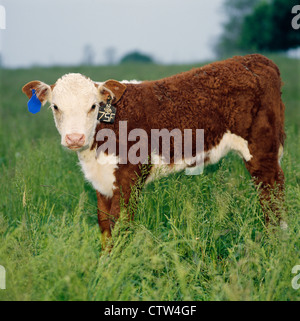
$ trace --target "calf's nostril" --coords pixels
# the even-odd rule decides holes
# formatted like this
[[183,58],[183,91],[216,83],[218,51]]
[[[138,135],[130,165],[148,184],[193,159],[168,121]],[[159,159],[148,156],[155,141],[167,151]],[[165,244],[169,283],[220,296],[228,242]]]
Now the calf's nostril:
[[82,134],[79,139],[79,142],[84,142],[85,140],[85,136]]

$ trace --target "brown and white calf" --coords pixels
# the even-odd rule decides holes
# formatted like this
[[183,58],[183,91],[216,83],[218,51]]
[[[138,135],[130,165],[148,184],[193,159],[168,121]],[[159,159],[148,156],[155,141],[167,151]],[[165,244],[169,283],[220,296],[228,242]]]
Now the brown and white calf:
[[[129,201],[132,186],[136,184],[141,174],[141,164],[120,164],[119,159],[119,147],[113,155],[104,152],[96,153],[99,146],[104,143],[95,139],[101,129],[112,129],[116,136],[117,147],[121,139],[119,135],[120,121],[127,121],[127,130],[142,129],[150,136],[152,129],[182,130],[192,128],[194,144],[196,129],[204,129],[204,158],[206,164],[216,162],[231,150],[236,151],[244,160],[246,167],[261,189],[261,200],[270,201],[272,189],[277,186],[277,197],[282,198],[284,181],[284,175],[279,162],[283,152],[284,135],[284,105],[281,99],[281,82],[279,70],[273,62],[261,55],[248,55],[243,57],[239,56],[156,81],[145,81],[140,83],[120,82],[110,80],[103,83],[96,83],[80,74],[66,74],[51,86],[39,81],[30,82],[23,87],[23,91],[30,99],[33,88],[42,104],[50,101],[57,129],[61,135],[61,144],[77,152],[84,175],[97,191],[99,224],[103,235],[111,236],[111,230],[120,214],[120,198],[124,198],[125,206]],[[97,121],[99,108],[110,100],[116,109],[114,124]],[[180,170],[192,165],[191,161],[180,165],[174,164],[174,140],[171,140],[170,152],[171,152],[170,164],[160,163],[164,173]],[[150,180],[158,166],[154,165],[146,176],[146,182]],[[128,141],[126,147],[128,151],[136,142]],[[162,159],[161,150],[156,151],[156,156]],[[151,157],[150,138],[148,153]],[[196,160],[196,151],[194,146],[193,151]]]

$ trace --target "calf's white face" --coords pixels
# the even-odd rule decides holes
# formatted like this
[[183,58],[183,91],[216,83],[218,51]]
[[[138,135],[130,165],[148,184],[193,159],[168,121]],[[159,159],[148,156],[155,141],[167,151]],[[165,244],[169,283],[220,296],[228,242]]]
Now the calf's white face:
[[96,126],[99,106],[99,102],[106,102],[108,96],[117,99],[125,90],[126,86],[111,79],[105,83],[96,83],[82,75],[73,73],[62,76],[55,84],[51,86],[39,81],[33,81],[27,84],[23,87],[23,91],[30,99],[34,88],[37,96],[43,105],[49,100],[53,113],[56,126],[61,136],[61,144],[73,150],[80,150],[86,148],[92,144]]
[[94,135],[97,121],[97,116],[99,105],[99,91],[93,82],[81,75],[73,74],[69,74],[58,80],[53,88],[52,93],[51,106],[55,121],[56,126],[61,136],[61,144],[71,149],[79,149],[90,145]]

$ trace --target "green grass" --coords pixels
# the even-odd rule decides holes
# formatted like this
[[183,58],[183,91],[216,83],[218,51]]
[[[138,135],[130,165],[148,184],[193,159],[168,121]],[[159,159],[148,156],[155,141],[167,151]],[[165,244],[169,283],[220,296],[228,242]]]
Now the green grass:
[[113,237],[114,246],[110,254],[101,251],[101,237],[97,223],[95,191],[84,181],[76,155],[63,149],[50,112],[47,108],[37,115],[29,114],[26,107],[27,98],[21,93],[21,88],[26,82],[36,79],[52,84],[65,72],[81,72],[99,81],[111,78],[120,79],[156,79],[189,69],[194,66],[124,65],[111,67],[41,68],[1,71],[0,150],[0,264],[7,269],[7,290],[0,290],[0,300],[300,300],[300,290],[294,290],[291,285],[293,265],[300,265],[299,217],[300,207],[300,152],[299,71],[299,61],[273,56],[281,69],[284,82],[283,97],[286,107],[286,125],[287,139],[282,163],[286,178],[286,197],[288,232],[276,228],[272,233],[266,230],[256,191],[242,162],[237,156],[230,154],[218,164],[205,169],[204,174],[199,176],[187,176],[181,173],[151,183],[142,193],[134,222],[129,227],[123,222],[117,224]]

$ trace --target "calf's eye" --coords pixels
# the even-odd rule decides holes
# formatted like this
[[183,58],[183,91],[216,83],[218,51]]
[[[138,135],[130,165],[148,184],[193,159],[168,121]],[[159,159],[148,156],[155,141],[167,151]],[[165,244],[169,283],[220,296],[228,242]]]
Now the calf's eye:
[[53,108],[56,110],[58,110],[58,107],[55,105],[53,105]]
[[96,105],[94,105],[96,104],[92,105],[91,110],[95,110],[96,109]]

